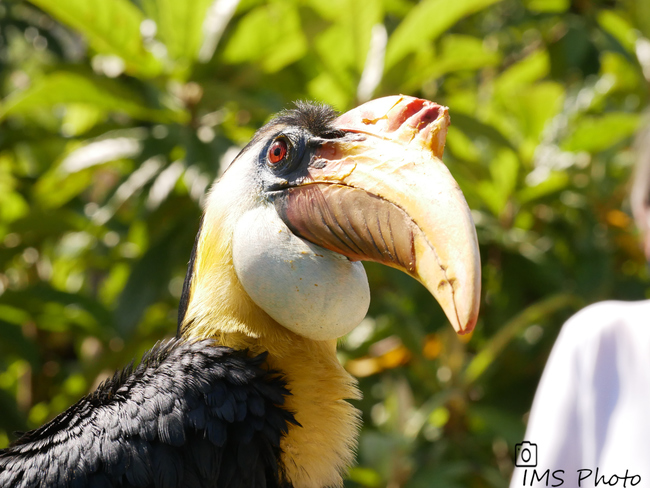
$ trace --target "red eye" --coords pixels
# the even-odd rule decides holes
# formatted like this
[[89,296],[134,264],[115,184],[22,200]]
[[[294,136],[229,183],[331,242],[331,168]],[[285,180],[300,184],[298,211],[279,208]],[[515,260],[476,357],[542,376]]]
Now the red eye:
[[276,164],[283,160],[287,153],[287,142],[283,139],[276,139],[270,147],[267,155],[268,161],[272,164]]

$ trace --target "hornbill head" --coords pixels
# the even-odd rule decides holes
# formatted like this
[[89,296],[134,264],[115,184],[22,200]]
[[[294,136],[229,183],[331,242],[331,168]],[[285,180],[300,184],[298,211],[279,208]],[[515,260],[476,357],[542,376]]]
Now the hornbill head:
[[[195,320],[202,302],[207,307],[208,294],[198,291],[197,280],[202,280],[204,289],[226,286],[208,270],[218,260],[230,270],[230,284],[242,288],[256,307],[221,300],[217,306],[233,315],[254,317],[257,307],[283,327],[303,337],[319,341],[339,338],[359,324],[367,312],[370,294],[362,260],[376,261],[399,269],[419,280],[437,299],[455,330],[461,334],[471,331],[476,323],[480,296],[480,266],[477,240],[472,218],[464,196],[441,159],[449,120],[447,108],[422,99],[404,96],[392,96],[371,101],[338,117],[328,107],[297,103],[297,109],[285,112],[260,129],[211,190],[196,253],[186,284],[186,300],[195,311],[185,316],[184,306],[180,312],[186,326]],[[245,330],[253,320],[242,319],[233,329],[245,333],[263,335],[265,331]]]

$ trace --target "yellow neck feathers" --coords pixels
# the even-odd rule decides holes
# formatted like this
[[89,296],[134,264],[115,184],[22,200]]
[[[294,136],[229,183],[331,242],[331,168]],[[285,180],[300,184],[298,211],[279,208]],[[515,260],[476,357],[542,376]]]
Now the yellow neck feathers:
[[282,461],[286,476],[296,488],[318,488],[343,485],[341,475],[354,460],[354,448],[360,423],[358,413],[345,399],[360,399],[360,393],[353,378],[342,368],[337,359],[335,341],[312,341],[296,334],[278,324],[252,301],[237,278],[232,260],[232,219],[227,215],[208,210],[197,246],[189,303],[183,326],[183,334],[188,340],[215,339],[221,344],[236,349],[249,349],[253,355],[268,351],[268,367],[283,372],[292,395],[286,398],[285,408],[294,413],[301,426],[290,425],[288,434],[282,441]]

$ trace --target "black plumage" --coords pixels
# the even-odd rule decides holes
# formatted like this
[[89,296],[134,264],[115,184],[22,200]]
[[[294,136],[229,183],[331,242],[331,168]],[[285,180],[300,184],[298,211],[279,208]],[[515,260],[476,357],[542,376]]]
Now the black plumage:
[[328,105],[310,102],[297,101],[295,104],[295,109],[282,111],[277,116],[272,119],[266,127],[270,127],[282,125],[303,128],[315,136],[326,139],[339,137],[343,135],[343,132],[335,128],[333,122],[339,114],[334,109]]
[[277,373],[263,369],[265,355],[250,357],[245,352],[215,345],[213,341],[185,342],[177,338],[157,345],[148,352],[137,367],[129,366],[47,424],[22,436],[10,447],[0,451],[0,488],[144,487],[149,488],[201,487],[240,488],[266,487],[286,488],[291,486],[283,479],[279,444],[290,423],[296,423],[292,414],[282,408],[287,391],[283,380]]

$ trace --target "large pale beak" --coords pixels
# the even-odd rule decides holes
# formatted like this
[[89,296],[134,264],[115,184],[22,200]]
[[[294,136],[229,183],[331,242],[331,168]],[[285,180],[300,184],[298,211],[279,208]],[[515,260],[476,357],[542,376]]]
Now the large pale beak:
[[288,188],[276,202],[279,214],[295,234],[320,246],[340,253],[352,260],[372,260],[401,269],[419,280],[435,297],[458,333],[463,334],[473,330],[478,316],[480,293],[480,261],[476,233],[469,208],[460,189],[441,160],[449,119],[447,108],[428,101],[405,96],[394,96],[371,101],[339,117],[333,125],[346,133],[346,137],[323,141],[310,162],[308,178],[299,186]]

